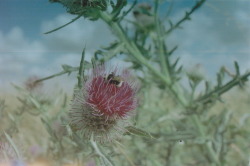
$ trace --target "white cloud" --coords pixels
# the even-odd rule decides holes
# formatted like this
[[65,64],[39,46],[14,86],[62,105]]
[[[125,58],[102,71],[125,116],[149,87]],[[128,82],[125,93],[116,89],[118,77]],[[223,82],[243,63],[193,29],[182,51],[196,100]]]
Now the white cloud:
[[31,41],[27,39],[24,35],[22,30],[18,27],[15,27],[11,29],[8,33],[4,34],[0,31],[0,67],[0,71],[1,79],[0,77],[1,86],[1,90],[7,88],[5,87],[10,87],[10,82],[17,83],[20,81],[23,81],[24,77],[27,77],[34,66],[42,61],[42,56],[45,52],[45,48],[41,42],[37,41]]
[[0,47],[1,57],[6,57],[11,56],[12,61],[21,62],[37,62],[41,59],[42,55],[45,51],[45,49],[42,43],[38,41],[29,41],[27,37],[26,39],[25,37],[22,30],[18,27],[14,27],[6,34],[2,34],[1,30],[0,33],[0,43],[1,43]]
[[[62,52],[77,52],[75,51],[81,52],[85,44],[88,50],[93,50],[103,45],[107,45],[114,38],[112,34],[108,28],[103,22],[99,21],[95,21],[95,22],[87,20],[85,20],[82,18],[61,29],[50,34],[44,36],[44,40],[46,41],[46,45],[51,49]],[[60,15],[54,19],[52,20],[46,21],[42,23],[42,32],[46,32],[53,29],[59,27],[72,20],[74,17],[64,14],[66,15]]]
[[[28,34],[24,34],[21,28],[17,27],[10,28],[9,33],[4,33],[0,31],[0,75],[1,89],[9,86],[9,82],[18,82],[22,81],[30,75],[47,76],[61,71],[61,64],[66,64],[74,66],[78,65],[80,60],[83,47],[86,45],[86,58],[89,60],[95,50],[101,46],[107,46],[114,38],[107,26],[103,22],[99,21],[91,22],[82,18],[62,29],[47,35],[43,35],[43,33],[58,27],[72,20],[74,17],[64,14],[43,22],[41,25],[41,38],[35,40],[30,38]],[[175,31],[168,39],[169,48],[178,44],[179,48],[174,54],[182,57],[181,63],[185,64],[187,68],[191,66],[199,63],[203,65],[207,73],[212,73],[213,77],[215,73],[221,65],[232,66],[235,59],[241,64],[243,70],[249,69],[250,67],[250,13],[241,1],[224,1],[212,0],[200,9],[192,16],[192,20],[183,24],[184,29]],[[177,12],[174,17],[179,18],[185,14],[183,10]],[[58,80],[67,84],[67,77],[62,77],[57,79]],[[72,85],[73,80],[68,86]],[[220,5],[217,4],[219,1]]]
[[[112,38],[113,38],[111,33],[104,23],[98,21],[94,22],[81,19],[60,30],[50,34],[41,36],[41,38],[36,40],[31,40],[28,35],[23,33],[23,30],[19,27],[12,27],[9,32],[4,34],[0,31],[0,72],[1,76],[0,80],[1,84],[0,90],[10,88],[10,82],[21,84],[28,76],[35,75],[42,77],[48,76],[61,71],[61,64],[67,64],[72,66],[76,66],[80,63],[81,55],[83,48],[86,44],[86,58],[88,61],[92,57],[95,50],[101,46],[108,45]],[[65,15],[59,15],[59,16],[51,20],[43,22],[41,26],[42,33],[60,26],[66,23],[72,19],[72,17]],[[68,81],[70,85],[73,82]]]
[[66,54],[61,57],[63,58],[58,58],[54,63],[55,67],[56,66],[60,65],[65,64],[73,66],[78,66],[80,64],[81,56],[80,54],[74,54],[68,53],[70,54]]

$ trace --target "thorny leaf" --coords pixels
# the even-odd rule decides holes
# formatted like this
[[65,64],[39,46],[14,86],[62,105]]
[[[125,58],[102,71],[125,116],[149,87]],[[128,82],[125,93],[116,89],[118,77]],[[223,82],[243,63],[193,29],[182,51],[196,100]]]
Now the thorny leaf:
[[19,152],[17,147],[14,142],[9,135],[5,132],[4,133],[4,134],[10,144],[13,148],[19,160],[21,159],[21,156]]
[[137,128],[133,126],[129,126],[125,128],[127,129],[127,133],[124,134],[133,134],[138,136],[147,137],[145,138],[155,139],[150,133],[141,129]]

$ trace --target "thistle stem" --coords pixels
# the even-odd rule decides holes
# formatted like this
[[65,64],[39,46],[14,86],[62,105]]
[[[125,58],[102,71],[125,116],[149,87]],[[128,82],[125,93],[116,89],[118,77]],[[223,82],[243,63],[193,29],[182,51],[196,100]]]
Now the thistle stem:
[[114,166],[110,160],[104,155],[106,154],[103,154],[103,153],[98,146],[96,142],[92,139],[90,141],[93,148],[98,156],[103,159],[105,163],[109,166]]
[[186,98],[185,98],[183,93],[181,87],[175,84],[172,84],[171,78],[167,75],[164,75],[154,68],[142,54],[141,52],[133,41],[129,39],[123,29],[119,23],[120,22],[116,22],[112,21],[112,18],[110,14],[106,12],[101,12],[100,15],[101,19],[108,24],[111,29],[115,32],[117,36],[120,40],[121,41],[125,43],[126,48],[132,56],[136,59],[142,64],[146,66],[149,70],[153,72],[155,76],[156,76],[164,82],[173,94],[178,100],[181,104],[181,105],[185,107],[188,106],[188,103]]
[[[124,42],[126,47],[130,54],[142,64],[146,66],[147,68],[153,72],[155,76],[156,76],[164,82],[170,90],[171,92],[176,98],[183,107],[186,108],[188,107],[189,103],[186,97],[183,92],[183,90],[180,85],[176,83],[172,83],[171,79],[168,75],[164,75],[155,69],[142,54],[134,42],[128,38],[126,34],[120,24],[117,22],[112,21],[112,18],[110,14],[106,12],[101,12],[100,15],[101,19],[108,24],[111,29],[115,32],[120,41]],[[202,128],[202,124],[200,120],[198,119],[197,115],[193,115],[192,120],[195,125],[197,128],[199,135],[204,138],[205,137],[205,133],[203,129]],[[209,143],[204,144],[206,145],[205,146],[208,151],[209,155],[212,159],[216,165],[220,166],[221,165],[217,156],[215,152],[212,148]],[[167,70],[167,68],[164,69]]]
[[[216,153],[209,142],[206,142],[205,145],[205,147],[209,155],[209,156],[217,166],[221,166],[221,164],[217,155],[216,154]],[[194,121],[195,126],[196,126],[201,138],[205,138],[206,136],[203,125],[202,125],[201,121],[200,121],[198,116],[195,114],[196,115],[192,115],[192,118],[191,116],[193,123]]]
[[[156,43],[158,44],[159,48],[159,54],[160,62],[162,69],[163,72],[166,77],[170,78],[169,64],[168,60],[169,59],[165,57],[167,56],[164,51],[165,47],[164,39],[164,35],[161,24],[160,25],[160,20],[158,19],[158,15],[157,11],[158,11],[159,0],[156,0],[155,2],[154,17],[154,21],[157,34],[157,38]],[[170,80],[171,82],[171,79]]]
[[79,71],[79,67],[75,67],[73,68],[69,71],[62,71],[60,72],[49,76],[35,81],[34,83],[36,83],[51,79],[52,78],[66,74],[70,74],[72,72]]

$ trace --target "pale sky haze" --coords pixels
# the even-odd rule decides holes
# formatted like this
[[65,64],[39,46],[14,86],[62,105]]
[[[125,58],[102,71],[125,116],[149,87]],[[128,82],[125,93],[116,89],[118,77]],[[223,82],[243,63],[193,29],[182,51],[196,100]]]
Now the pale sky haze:
[[[85,19],[81,19],[66,27],[58,31],[48,35],[44,35],[43,33],[66,23],[75,17],[66,13],[64,8],[58,4],[52,4],[47,1],[34,0],[0,0],[0,7],[0,92],[5,92],[12,88],[10,82],[21,85],[23,81],[33,74],[42,77],[50,75],[61,71],[61,64],[65,64],[77,66],[79,63],[83,46],[86,45],[86,52],[88,59],[92,56],[94,51],[101,46],[106,46],[115,38],[107,27],[100,21],[92,22]],[[174,56],[176,57],[180,56],[182,64],[187,67],[197,64],[201,64],[210,77],[215,77],[215,73],[223,65],[233,70],[233,61],[237,59],[243,71],[250,69],[250,1],[246,0],[208,0],[202,8],[192,15],[192,20],[187,22],[182,25],[183,29],[176,30],[167,40],[168,44],[170,48],[176,45],[179,47]],[[171,15],[172,21],[175,22],[184,15],[185,11],[189,9],[195,2],[195,0],[173,0],[173,7]],[[73,86],[76,80],[72,77],[60,77],[55,81],[63,81],[65,86]]]

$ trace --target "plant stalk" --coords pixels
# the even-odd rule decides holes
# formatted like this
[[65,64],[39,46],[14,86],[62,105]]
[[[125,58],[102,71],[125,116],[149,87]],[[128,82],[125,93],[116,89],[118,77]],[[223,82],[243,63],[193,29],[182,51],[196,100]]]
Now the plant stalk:
[[[221,164],[219,160],[218,155],[216,155],[216,153],[209,142],[206,142],[205,145],[205,147],[209,155],[209,156],[217,166],[221,166]],[[202,124],[200,120],[199,119],[198,115],[194,114],[191,118],[195,125],[199,133],[201,138],[205,138],[206,136],[203,125]]]
[[90,141],[93,148],[98,156],[103,159],[105,163],[109,166],[114,166],[112,162],[104,155],[106,154],[103,154],[101,150],[99,148],[96,142],[92,139]]
[[110,14],[106,12],[101,12],[100,15],[101,19],[108,24],[111,29],[115,32],[120,41],[124,42],[126,47],[130,54],[142,64],[146,66],[149,70],[153,72],[155,76],[156,76],[164,82],[170,90],[174,96],[175,96],[182,106],[186,107],[188,104],[187,99],[185,98],[182,90],[181,87],[176,84],[172,84],[171,78],[167,75],[164,75],[153,67],[148,61],[142,54],[134,42],[128,38],[120,24],[117,22],[112,21],[112,18]]

